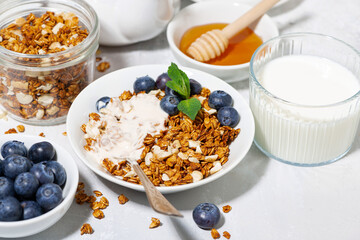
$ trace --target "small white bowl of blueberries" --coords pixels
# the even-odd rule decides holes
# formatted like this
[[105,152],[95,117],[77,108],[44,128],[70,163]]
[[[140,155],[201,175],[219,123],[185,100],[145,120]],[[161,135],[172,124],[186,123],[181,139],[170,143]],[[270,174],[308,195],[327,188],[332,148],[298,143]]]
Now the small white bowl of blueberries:
[[0,163],[0,237],[4,237],[8,238],[29,236],[42,231],[54,224],[64,215],[69,208],[73,200],[76,190],[78,182],[78,173],[77,166],[69,153],[59,145],[47,139],[38,136],[14,135],[4,135],[0,137],[1,154]]

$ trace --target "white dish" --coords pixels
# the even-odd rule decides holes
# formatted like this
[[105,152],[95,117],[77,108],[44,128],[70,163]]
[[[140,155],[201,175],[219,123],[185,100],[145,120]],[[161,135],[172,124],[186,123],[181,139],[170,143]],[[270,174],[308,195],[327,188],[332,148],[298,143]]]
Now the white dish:
[[63,201],[56,207],[50,211],[40,216],[31,219],[12,222],[0,222],[0,237],[9,238],[13,238],[29,236],[40,232],[48,228],[57,222],[68,210],[73,202],[79,179],[78,170],[77,166],[71,155],[64,148],[52,141],[43,137],[18,134],[0,135],[0,146],[6,142],[12,140],[23,141],[28,150],[32,144],[43,141],[48,141],[55,147],[58,162],[62,164],[66,171],[67,179],[63,191]]
[[[169,24],[167,30],[167,39],[171,50],[175,58],[181,65],[197,69],[214,75],[228,82],[233,82],[248,79],[249,75],[249,62],[242,64],[226,66],[220,66],[203,63],[195,60],[182,53],[179,49],[180,42],[183,35],[187,30],[195,26],[213,23],[230,23],[242,15],[252,7],[237,0],[224,0],[220,1],[214,0],[211,1],[204,1],[192,4],[181,10]],[[260,20],[256,26],[250,26],[253,30],[264,42],[279,35],[279,32],[275,24],[269,16],[265,14]]]
[[[96,112],[95,104],[98,99],[104,96],[114,97],[119,95],[125,90],[133,91],[133,84],[137,77],[148,75],[155,79],[162,73],[167,71],[168,65],[145,65],[126,68],[110,73],[100,78],[88,86],[77,96],[70,109],[67,118],[67,133],[71,144],[74,150],[83,163],[100,176],[110,181],[129,188],[140,191],[144,191],[143,186],[126,182],[108,173],[99,163],[94,160],[90,159],[83,147],[85,145],[84,134],[80,129],[81,125],[87,122],[89,113]],[[244,157],[252,144],[255,130],[253,116],[247,103],[241,95],[232,87],[220,79],[209,74],[193,69],[183,67],[179,67],[187,74],[189,78],[193,78],[201,83],[203,87],[206,87],[213,91],[219,89],[228,92],[234,100],[234,106],[238,111],[241,117],[241,120],[236,128],[241,128],[240,134],[230,146],[230,154],[228,162],[224,165],[222,170],[198,182],[179,186],[163,187],[157,187],[163,193],[171,193],[185,190],[200,186],[215,180],[228,172],[236,166]]]

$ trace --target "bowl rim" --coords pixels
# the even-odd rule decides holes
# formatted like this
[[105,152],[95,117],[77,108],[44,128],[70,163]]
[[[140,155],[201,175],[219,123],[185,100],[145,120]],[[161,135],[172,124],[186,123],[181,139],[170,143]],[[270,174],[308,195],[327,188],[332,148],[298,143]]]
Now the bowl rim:
[[[37,224],[42,222],[49,217],[57,214],[61,214],[65,215],[71,205],[75,195],[79,180],[79,174],[77,165],[69,151],[67,150],[59,144],[52,140],[43,137],[31,135],[21,134],[22,135],[16,134],[18,135],[4,135],[0,136],[0,139],[8,139],[7,141],[12,139],[20,141],[34,139],[34,143],[43,141],[47,141],[51,143],[54,147],[57,152],[59,151],[58,149],[66,155],[70,157],[65,159],[71,166],[71,172],[73,172],[74,178],[70,182],[67,176],[67,183],[66,181],[65,186],[69,181],[69,188],[67,196],[65,196],[60,204],[53,209],[37,217],[25,220],[14,221],[8,222],[0,221],[0,228],[11,227],[19,227],[27,225]],[[34,233],[30,235],[25,236],[30,236],[39,232],[34,231]],[[69,177],[68,172],[67,171],[67,175]],[[44,231],[46,228],[40,231]],[[63,213],[63,208],[65,210]]]
[[[198,75],[200,74],[208,79],[211,78],[216,79],[220,84],[221,88],[228,88],[232,91],[238,94],[237,98],[241,101],[238,105],[244,108],[244,113],[246,110],[246,115],[251,123],[247,126],[250,138],[241,146],[244,146],[244,151],[239,154],[233,164],[225,169],[222,170],[214,175],[197,182],[188,184],[173,186],[156,187],[159,191],[165,194],[178,192],[198,187],[218,179],[233,169],[241,162],[248,152],[253,142],[255,131],[255,125],[253,116],[249,106],[246,101],[239,92],[230,85],[219,78],[205,72],[199,70],[181,66],[178,67],[185,72],[190,71]],[[77,141],[69,124],[76,120],[72,117],[76,114],[74,108],[78,105],[82,95],[86,94],[86,89],[94,88],[102,83],[102,81],[114,81],[117,79],[111,76],[115,76],[121,72],[130,71],[139,68],[158,68],[167,69],[168,65],[162,64],[152,64],[150,65],[141,65],[129,67],[117,70],[103,76],[87,86],[77,97],[70,108],[67,118],[67,132],[71,146],[76,154],[85,165],[98,175],[112,182],[127,188],[144,192],[144,188],[140,185],[127,182],[115,177],[104,171],[94,167],[82,157],[81,149],[77,148],[75,142]],[[241,115],[242,120],[244,115]]]
[[[221,71],[242,69],[250,66],[250,59],[247,63],[232,65],[214,65],[201,62],[197,61],[181,52],[177,45],[176,45],[174,40],[175,26],[174,26],[177,22],[181,22],[182,16],[190,9],[198,8],[201,9],[205,9],[209,6],[214,5],[219,5],[223,6],[227,4],[230,6],[233,6],[249,9],[254,6],[242,2],[239,0],[224,0],[220,1],[214,0],[207,1],[202,1],[196,2],[182,9],[169,23],[166,30],[166,36],[171,50],[175,52],[179,56],[186,61],[194,65],[203,69],[210,69],[214,71],[218,70]],[[271,27],[272,37],[268,39],[270,39],[274,37],[279,35],[279,30],[277,26],[273,20],[265,13],[261,18]]]

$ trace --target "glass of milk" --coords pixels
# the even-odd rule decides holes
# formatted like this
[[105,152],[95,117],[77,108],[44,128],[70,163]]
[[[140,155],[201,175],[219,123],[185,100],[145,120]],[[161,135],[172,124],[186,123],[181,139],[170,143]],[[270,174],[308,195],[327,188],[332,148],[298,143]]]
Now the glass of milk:
[[349,45],[337,39],[325,35],[309,33],[294,33],[280,36],[266,42],[255,51],[250,63],[250,104],[255,120],[255,143],[260,150],[270,157],[286,163],[301,166],[317,166],[333,162],[341,158],[349,151],[356,135],[360,114],[360,53]]

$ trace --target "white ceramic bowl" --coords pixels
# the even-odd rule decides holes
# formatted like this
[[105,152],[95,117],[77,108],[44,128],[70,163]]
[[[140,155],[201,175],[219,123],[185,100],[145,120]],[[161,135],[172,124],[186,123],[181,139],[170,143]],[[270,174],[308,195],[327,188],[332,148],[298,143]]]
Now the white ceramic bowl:
[[62,147],[56,143],[48,139],[42,137],[19,134],[0,135],[0,146],[7,141],[14,140],[24,142],[26,147],[29,149],[32,144],[43,141],[48,141],[54,146],[57,156],[57,161],[62,164],[66,171],[67,179],[63,191],[63,201],[56,207],[50,211],[38,217],[26,220],[11,222],[0,222],[0,237],[9,238],[23,237],[32,235],[40,232],[48,228],[57,222],[67,211],[70,207],[73,201],[77,187],[79,178],[77,165],[70,154]]
[[[248,79],[249,73],[249,63],[227,66],[218,66],[199,62],[187,56],[179,50],[180,41],[184,33],[189,29],[195,26],[213,23],[230,23],[242,15],[252,7],[236,0],[224,0],[216,1],[204,1],[192,4],[181,10],[169,24],[167,28],[167,39],[171,50],[175,58],[181,65],[201,70],[216,76],[228,82],[231,82]],[[269,16],[264,15],[255,27],[250,26],[258,36],[260,36],[264,42],[274,37],[279,35],[278,29]]]
[[[168,65],[144,65],[121,69],[108,74],[100,78],[88,86],[77,96],[70,109],[67,118],[67,133],[71,144],[74,150],[81,160],[93,171],[102,177],[117,184],[139,191],[144,191],[142,186],[124,181],[110,174],[96,161],[89,156],[83,147],[85,145],[84,134],[80,128],[82,124],[88,122],[90,112],[96,112],[95,104],[98,99],[104,96],[114,97],[120,95],[123,91],[128,90],[133,91],[133,84],[137,77],[148,75],[155,79],[162,73],[167,71]],[[252,143],[255,130],[253,116],[247,103],[239,93],[232,87],[218,78],[200,71],[183,67],[179,67],[190,77],[201,83],[203,87],[206,87],[213,91],[219,89],[228,92],[234,100],[234,106],[242,117],[236,128],[241,128],[241,132],[230,147],[230,153],[229,160],[223,165],[223,169],[213,175],[198,182],[188,184],[179,186],[157,187],[163,193],[171,193],[193,188],[210,182],[222,176],[231,170],[241,161],[248,151]]]

